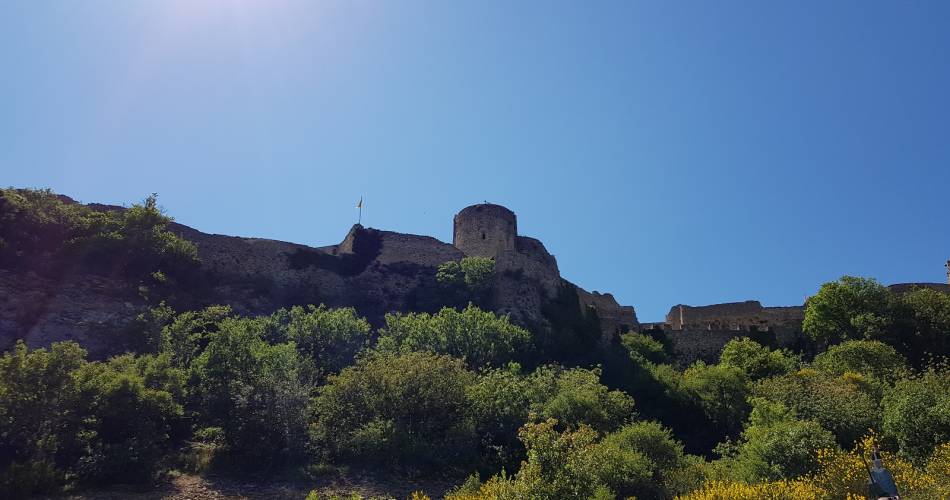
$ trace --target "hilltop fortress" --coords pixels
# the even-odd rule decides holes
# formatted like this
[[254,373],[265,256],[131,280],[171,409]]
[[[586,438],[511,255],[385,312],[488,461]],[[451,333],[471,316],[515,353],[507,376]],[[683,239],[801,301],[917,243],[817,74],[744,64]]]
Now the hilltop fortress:
[[[323,303],[330,307],[353,307],[375,325],[382,325],[387,312],[425,310],[439,289],[435,277],[438,265],[468,256],[490,257],[496,262],[489,308],[526,327],[546,327],[545,307],[576,308],[578,315],[596,316],[603,342],[612,343],[621,332],[639,331],[668,339],[682,364],[698,359],[714,361],[727,341],[740,336],[760,336],[779,346],[792,347],[800,340],[804,306],[764,307],[757,301],[701,306],[673,305],[664,322],[640,324],[633,307],[620,305],[610,293],[589,292],[561,277],[556,260],[539,240],[519,234],[516,214],[503,206],[485,203],[466,207],[454,216],[453,239],[451,245],[431,237],[391,232],[354,225],[340,244],[317,248],[274,240],[208,234],[180,224],[173,224],[172,230],[197,246],[205,283],[200,290],[180,290],[173,296],[177,310],[195,309],[212,304],[229,304],[238,315],[268,314],[281,307]],[[0,349],[7,349],[19,338],[34,346],[44,346],[59,340],[76,339],[96,358],[123,351],[122,343],[106,334],[134,324],[136,316],[148,307],[148,298],[139,285],[113,277],[76,272],[54,277],[23,269],[0,269],[0,309]],[[97,210],[123,210],[115,206],[90,205]],[[950,291],[950,285],[918,284]]]

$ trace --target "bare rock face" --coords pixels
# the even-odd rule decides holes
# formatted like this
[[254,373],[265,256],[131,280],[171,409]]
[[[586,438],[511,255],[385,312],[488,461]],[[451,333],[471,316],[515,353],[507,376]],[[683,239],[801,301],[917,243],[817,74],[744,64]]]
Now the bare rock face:
[[5,350],[11,348],[19,338],[32,348],[47,346],[56,341],[73,340],[79,343],[95,357],[111,352],[118,340],[108,333],[115,331],[115,327],[136,316],[144,302],[134,289],[121,280],[83,273],[67,274],[57,279],[51,279],[32,272],[19,273],[0,269],[0,349]]

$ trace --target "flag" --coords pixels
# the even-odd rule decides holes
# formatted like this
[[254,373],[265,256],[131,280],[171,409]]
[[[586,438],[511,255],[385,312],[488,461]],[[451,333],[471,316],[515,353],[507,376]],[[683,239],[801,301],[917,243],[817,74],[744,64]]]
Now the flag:
[[361,197],[357,205],[356,204],[356,208],[362,208],[363,204],[363,200],[362,197]]

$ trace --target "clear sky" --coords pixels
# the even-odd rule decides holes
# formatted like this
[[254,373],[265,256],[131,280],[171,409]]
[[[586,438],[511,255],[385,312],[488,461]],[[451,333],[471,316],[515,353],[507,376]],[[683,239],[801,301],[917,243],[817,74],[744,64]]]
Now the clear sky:
[[641,320],[659,321],[672,305],[759,299],[766,305],[799,304],[822,283],[848,273],[892,282],[944,280],[943,262],[950,256],[950,1],[594,1],[316,1],[248,0],[76,1],[6,0],[0,7],[0,185],[50,188],[86,202],[128,204],[157,191],[160,203],[179,221],[207,232],[264,237],[317,245],[339,242],[356,218],[355,202],[365,197],[364,226],[451,239],[452,214],[467,205],[485,200],[506,205],[518,214],[521,233],[539,238],[558,259],[563,276],[588,289],[607,291],[637,308]]

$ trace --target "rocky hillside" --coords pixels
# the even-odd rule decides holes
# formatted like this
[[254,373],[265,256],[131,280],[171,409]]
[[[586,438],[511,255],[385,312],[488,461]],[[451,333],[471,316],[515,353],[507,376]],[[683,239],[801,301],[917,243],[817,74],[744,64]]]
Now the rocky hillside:
[[[638,325],[633,307],[621,307],[610,294],[589,293],[561,277],[555,260],[540,241],[517,234],[514,213],[497,205],[475,205],[455,216],[455,245],[432,238],[354,226],[338,245],[319,248],[275,240],[208,234],[164,218],[143,231],[152,239],[157,230],[168,234],[155,241],[135,236],[144,222],[135,218],[143,206],[127,208],[96,204],[82,205],[65,196],[40,191],[4,190],[0,203],[0,236],[4,242],[0,271],[0,348],[7,349],[19,339],[34,347],[68,339],[78,340],[96,359],[135,348],[122,334],[130,328],[141,328],[147,311],[163,302],[177,310],[195,309],[213,304],[226,304],[239,314],[256,315],[299,304],[325,304],[332,307],[351,306],[378,326],[386,313],[396,311],[433,311],[472,299],[482,307],[510,315],[513,321],[533,329],[554,329],[587,317],[587,324],[596,323],[604,340]],[[437,280],[440,265],[467,257],[492,258],[494,267],[484,292],[475,297],[449,290]],[[195,249],[194,262],[166,264],[168,249],[161,248],[153,262],[131,262],[127,254],[149,252],[125,248],[132,244],[175,245],[174,236]],[[145,213],[142,220],[162,216],[153,205],[154,214]],[[565,306],[578,318],[563,318]]]

